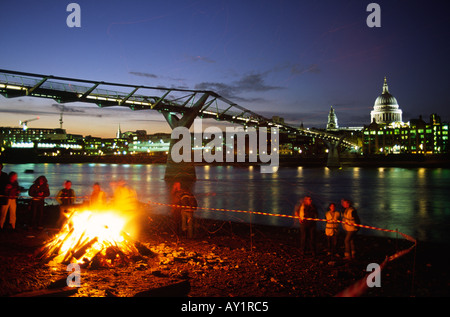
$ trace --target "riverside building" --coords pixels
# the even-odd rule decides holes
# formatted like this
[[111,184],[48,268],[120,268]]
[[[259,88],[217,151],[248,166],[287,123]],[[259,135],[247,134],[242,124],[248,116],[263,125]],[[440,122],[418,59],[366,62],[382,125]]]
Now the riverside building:
[[393,95],[389,93],[386,77],[383,86],[383,92],[375,101],[374,108],[371,112],[371,123],[363,128],[363,145],[362,150],[364,155],[387,154],[420,154],[427,155],[448,153],[449,149],[448,144],[448,138],[449,122],[442,122],[438,114],[431,114],[427,123],[421,116],[417,119],[412,119],[407,122],[402,122],[402,111],[399,107],[397,100]]

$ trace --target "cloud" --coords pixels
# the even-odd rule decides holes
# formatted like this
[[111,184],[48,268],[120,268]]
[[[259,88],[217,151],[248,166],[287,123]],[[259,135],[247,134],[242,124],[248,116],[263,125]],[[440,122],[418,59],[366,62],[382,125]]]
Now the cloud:
[[154,122],[163,123],[167,123],[164,118],[158,119],[151,119],[138,118],[134,119],[130,119],[127,121],[132,122]]
[[254,91],[259,92],[264,91],[281,89],[282,87],[275,86],[271,86],[264,83],[263,74],[251,74],[245,76],[238,81],[236,82],[238,89],[242,92],[252,92]]
[[130,71],[129,74],[130,74],[141,77],[151,78],[155,79],[159,77],[158,76],[154,74],[150,73],[142,72]]
[[68,113],[68,112],[73,113],[84,113],[85,111],[80,109],[76,109],[72,107],[68,107],[62,104],[52,104],[52,108],[53,107],[57,109],[61,112]]
[[312,111],[305,111],[301,112],[301,111],[296,112],[280,111],[259,111],[259,113],[267,118],[271,118],[274,116],[278,116],[283,118],[286,122],[290,122],[297,123],[311,121],[324,121],[326,124],[328,112],[325,111],[315,110]]
[[40,109],[26,109],[8,108],[0,108],[0,113],[12,114],[16,114],[35,115],[53,115],[56,113],[47,111],[43,111]]
[[[130,71],[129,74],[141,77],[149,78],[153,79],[166,80],[184,83],[185,79],[183,78],[176,78],[174,77],[157,75],[152,73],[142,72]],[[174,88],[174,86],[171,87]]]
[[290,72],[290,76],[296,76],[308,73],[317,74],[322,72],[317,64],[311,64],[308,66],[304,66],[299,63],[295,64],[289,63],[281,63],[263,72],[255,72],[244,75],[239,79],[230,83],[218,82],[203,82],[195,85],[195,89],[204,90],[212,90],[225,97],[240,101],[250,102],[257,101],[264,101],[264,98],[258,97],[250,98],[242,96],[242,94],[249,93],[257,93],[285,89],[284,87],[280,86],[268,85],[265,79],[268,75],[275,72],[281,72],[285,71]]
[[195,85],[195,89],[202,90],[211,90],[216,92],[220,95],[224,97],[236,99],[240,99],[246,101],[258,101],[262,98],[245,98],[239,95],[244,93],[261,92],[267,92],[267,91],[283,89],[283,87],[277,86],[272,86],[267,84],[264,79],[268,72],[264,73],[254,73],[245,75],[240,79],[231,83],[231,84],[216,82],[203,82]]

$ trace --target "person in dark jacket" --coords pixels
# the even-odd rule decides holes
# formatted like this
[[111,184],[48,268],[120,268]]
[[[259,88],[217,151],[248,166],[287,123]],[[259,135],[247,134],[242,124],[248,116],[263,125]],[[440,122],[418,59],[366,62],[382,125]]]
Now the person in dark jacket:
[[49,188],[47,180],[45,176],[39,176],[34,182],[30,188],[28,192],[32,199],[30,203],[31,210],[32,214],[32,226],[38,229],[42,229],[42,225],[44,209],[44,199],[50,195]]
[[9,218],[12,229],[15,229],[16,219],[16,200],[23,188],[19,186],[17,179],[18,179],[18,175],[14,172],[9,172],[9,178],[8,182],[5,187],[5,195],[7,199],[6,204],[1,206],[0,228],[3,229],[4,224],[8,210],[9,210]]
[[60,214],[59,218],[57,222],[57,227],[61,228],[67,218],[71,208],[72,208],[75,202],[76,198],[74,190],[71,188],[72,184],[71,180],[66,180],[64,183],[64,188],[61,189],[58,193],[56,197],[57,202],[60,204]]
[[9,179],[8,174],[2,171],[3,169],[3,165],[4,164],[0,163],[0,205],[2,206],[6,204],[7,202],[7,198],[5,194],[5,188],[9,181]]
[[300,243],[301,253],[304,254],[306,250],[306,245],[307,239],[312,255],[315,256],[316,252],[316,221],[307,218],[318,218],[318,214],[317,209],[312,202],[312,198],[309,196],[305,196],[302,202],[297,205],[294,211],[295,216],[299,219],[300,227],[300,232],[301,236]]
[[183,233],[187,235],[188,238],[193,238],[194,236],[195,223],[194,222],[194,212],[198,207],[196,199],[192,192],[188,190],[179,182],[175,182],[172,189],[172,213],[174,218],[175,226],[175,230],[177,234]]

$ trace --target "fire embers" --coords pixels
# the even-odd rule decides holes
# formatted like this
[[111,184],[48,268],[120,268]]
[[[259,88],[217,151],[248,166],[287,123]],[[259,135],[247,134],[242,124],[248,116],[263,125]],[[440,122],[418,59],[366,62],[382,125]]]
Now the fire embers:
[[132,239],[130,235],[123,230],[128,222],[127,216],[116,211],[108,211],[72,210],[61,230],[54,238],[47,242],[37,255],[40,260],[48,264],[69,263],[78,263],[81,267],[88,268],[94,268],[114,267],[128,265],[130,261],[138,261],[146,257],[152,257],[155,255],[151,250],[141,243]]

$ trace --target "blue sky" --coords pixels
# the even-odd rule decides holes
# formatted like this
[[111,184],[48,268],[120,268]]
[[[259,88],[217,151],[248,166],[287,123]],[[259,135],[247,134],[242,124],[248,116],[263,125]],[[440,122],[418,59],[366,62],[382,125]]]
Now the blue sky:
[[[390,91],[398,100],[406,121],[421,114],[425,117],[437,112],[446,121],[450,121],[450,98],[448,93],[450,66],[449,27],[445,1],[375,1],[381,6],[381,28],[369,28],[366,24],[368,1],[355,0],[303,1],[232,0],[168,1],[108,1],[104,0],[76,1],[81,7],[81,28],[69,28],[66,24],[68,1],[2,1],[0,12],[0,68],[35,73],[131,84],[213,90],[249,109],[266,116],[279,115],[290,123],[324,128],[330,106],[334,106],[341,126],[359,126],[370,122],[370,111],[377,96],[381,93],[384,75],[388,77]],[[113,136],[120,122],[122,130],[145,129],[149,132],[170,132],[169,127],[158,112],[135,112],[121,108],[100,109],[88,104],[69,103],[65,105],[64,126],[70,133],[101,136]],[[40,116],[40,120],[30,123],[30,127],[57,127],[59,123],[59,110],[54,101],[32,98],[8,99],[0,97],[0,126],[18,126],[18,121]]]

